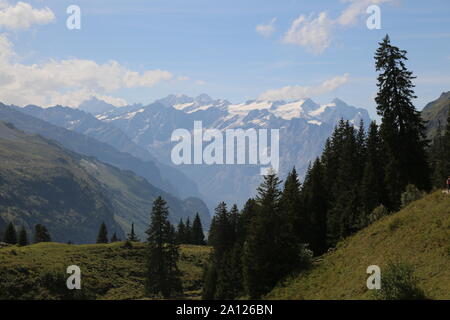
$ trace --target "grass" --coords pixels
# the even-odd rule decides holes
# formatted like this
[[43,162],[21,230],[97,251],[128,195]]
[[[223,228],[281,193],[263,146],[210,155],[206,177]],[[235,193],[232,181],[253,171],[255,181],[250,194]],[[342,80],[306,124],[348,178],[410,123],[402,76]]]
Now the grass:
[[383,269],[390,263],[406,263],[412,266],[419,285],[428,299],[450,299],[450,196],[438,191],[410,204],[397,213],[385,217],[363,230],[339,243],[336,250],[316,259],[313,267],[308,271],[289,278],[275,288],[266,298],[271,299],[374,299],[374,293],[366,288],[366,281],[369,275],[365,273],[369,265],[378,265],[381,269],[381,278],[383,279]]
[[[19,299],[59,299],[64,298],[68,291],[65,287],[65,280],[70,276],[65,272],[68,265],[78,265],[81,270],[81,281],[82,289],[78,297],[82,298],[114,300],[119,299],[144,299],[145,245],[141,243],[134,243],[132,248],[125,248],[122,242],[107,244],[73,245],[54,243],[41,243],[23,247],[12,246],[0,248],[0,298]],[[187,299],[196,299],[200,297],[201,291],[202,267],[210,253],[210,248],[202,246],[182,245],[179,267],[183,274],[182,278],[184,294],[176,298]]]

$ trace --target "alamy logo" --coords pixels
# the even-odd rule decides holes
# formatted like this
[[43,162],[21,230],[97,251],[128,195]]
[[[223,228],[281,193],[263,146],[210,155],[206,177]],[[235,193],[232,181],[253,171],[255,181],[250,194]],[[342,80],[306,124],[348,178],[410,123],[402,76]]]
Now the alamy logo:
[[[228,165],[233,164],[243,164],[267,166],[260,169],[260,174],[265,175],[271,170],[278,172],[279,164],[279,129],[270,129],[270,147],[268,144],[269,134],[269,130],[265,129],[229,129],[225,130],[225,138],[219,129],[211,129],[203,130],[202,121],[194,121],[193,135],[188,129],[177,129],[172,133],[171,142],[178,142],[172,150],[171,155],[172,162],[177,165],[186,164]],[[204,148],[203,142],[208,143]]]
[[71,5],[66,9],[66,13],[71,15],[67,18],[66,23],[66,25],[69,30],[80,29],[81,29],[81,10],[79,6],[75,5]]
[[66,282],[66,285],[69,290],[71,290],[75,289],[80,290],[81,288],[81,270],[78,266],[74,265],[70,265],[72,266],[67,267],[66,273],[71,274],[68,278]]
[[366,284],[368,289],[371,290],[380,290],[381,288],[381,270],[379,266],[376,265],[372,265],[367,267],[366,273],[371,275],[367,278]]

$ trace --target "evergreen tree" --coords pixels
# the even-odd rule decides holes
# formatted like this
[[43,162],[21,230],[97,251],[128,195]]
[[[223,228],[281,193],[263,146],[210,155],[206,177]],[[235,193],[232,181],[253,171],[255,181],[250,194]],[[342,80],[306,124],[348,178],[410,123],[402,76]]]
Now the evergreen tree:
[[46,227],[40,224],[37,224],[35,227],[34,243],[47,242],[51,242],[51,237],[49,232]]
[[245,287],[247,294],[253,299],[259,298],[264,294],[271,290],[276,283],[290,272],[297,267],[299,255],[299,246],[289,229],[287,216],[283,213],[280,201],[282,195],[279,186],[281,182],[274,172],[270,172],[268,175],[264,176],[264,180],[257,190],[258,192],[256,199],[258,205],[255,216],[252,220],[244,246],[243,261],[243,271]]
[[240,215],[236,205],[234,205],[229,213],[227,209],[226,204],[222,202],[215,209],[215,214],[212,220],[208,240],[208,244],[213,247],[213,253],[211,254],[210,261],[204,270],[204,282],[203,297],[209,299],[235,299],[242,291],[242,282],[241,247],[237,241],[236,230],[239,223]]
[[132,231],[128,234],[128,238],[127,239],[132,242],[139,242],[140,240],[136,235],[134,229],[134,223],[132,223],[131,230]]
[[154,201],[151,216],[151,224],[146,232],[148,235],[148,242],[147,249],[148,253],[146,283],[145,285],[146,293],[148,296],[162,295],[165,299],[181,291],[180,272],[177,266],[179,255],[179,249],[176,242],[175,231],[168,220],[169,210],[163,197],[159,197]]
[[192,242],[192,229],[191,224],[189,216],[186,221],[185,228],[184,238],[183,243],[186,244],[191,244]]
[[204,245],[206,244],[203,230],[202,224],[199,216],[198,213],[197,213],[193,222],[192,229],[192,244],[197,245]]
[[185,243],[186,235],[186,228],[182,219],[180,219],[180,221],[177,227],[177,241],[179,244],[183,244]]
[[12,244],[17,244],[17,233],[15,228],[11,221],[7,227],[4,233],[4,237],[3,240],[5,243]]
[[301,187],[295,167],[294,167],[287,177],[285,182],[283,191],[281,199],[282,207],[283,211],[286,216],[287,221],[288,232],[292,232],[296,237],[296,242],[306,242],[306,238],[307,218],[305,212],[302,208],[301,199],[301,192],[300,194]]
[[327,242],[327,224],[328,196],[327,192],[332,188],[326,188],[326,184],[324,172],[324,167],[319,159],[316,159],[313,165],[308,168],[302,190],[302,202],[304,203],[305,211],[308,212],[308,225],[307,242],[316,256],[326,252],[328,247]]
[[22,225],[21,231],[20,229],[18,243],[21,246],[25,246],[29,244],[28,239],[27,233],[25,228]]
[[114,232],[112,236],[110,241],[111,243],[116,242],[120,241],[119,240],[117,237],[116,232]]
[[383,160],[384,156],[383,151],[383,145],[381,137],[379,133],[378,125],[373,121],[370,125],[367,141],[367,159],[365,165],[362,181],[361,192],[362,190],[362,209],[364,213],[364,217],[362,222],[362,226],[367,225],[367,216],[378,206],[385,203],[384,169],[384,164]]
[[99,229],[99,230],[96,243],[100,244],[101,243],[108,243],[108,234],[107,229],[105,223],[102,223]]
[[174,293],[178,293],[182,292],[181,272],[178,267],[178,264],[180,256],[180,251],[179,246],[177,242],[176,231],[174,226],[168,221],[166,223],[166,228],[168,233],[167,238],[168,262],[167,282],[169,289],[167,292],[167,297]]
[[376,98],[378,114],[382,117],[381,132],[384,144],[385,158],[385,183],[389,202],[388,206],[391,210],[400,208],[400,196],[408,184],[412,184],[423,190],[429,190],[429,169],[425,149],[427,145],[425,138],[425,127],[419,113],[412,104],[412,100],[416,98],[414,94],[413,73],[407,69],[405,64],[407,52],[392,45],[388,36],[386,35],[376,52],[375,58],[376,62],[376,71],[380,72],[377,81],[378,92]]
[[340,129],[342,133],[341,140],[337,141],[336,149],[339,154],[338,167],[333,178],[334,183],[336,183],[337,187],[333,196],[333,201],[330,206],[327,219],[328,225],[327,227],[329,244],[332,245],[336,244],[340,239],[349,235],[358,229],[360,218],[359,214],[360,202],[360,178],[362,174],[359,169],[363,166],[359,163],[360,156],[363,152],[358,142],[358,138],[357,133],[347,120]]

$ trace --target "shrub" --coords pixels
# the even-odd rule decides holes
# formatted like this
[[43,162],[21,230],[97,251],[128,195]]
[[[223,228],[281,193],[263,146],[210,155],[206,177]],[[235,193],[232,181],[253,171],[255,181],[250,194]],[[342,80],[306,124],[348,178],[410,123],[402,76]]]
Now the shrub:
[[389,230],[391,231],[395,231],[400,225],[401,227],[402,221],[401,219],[397,217],[398,218],[393,219],[392,222],[389,223]]
[[380,205],[377,207],[369,214],[368,219],[369,224],[371,224],[385,216],[389,215],[389,211],[384,205]]
[[312,263],[313,255],[314,255],[312,250],[309,249],[308,244],[300,244],[299,257],[298,256],[299,260],[298,259],[299,266],[301,269],[305,269],[309,267]]
[[418,285],[418,280],[415,278],[413,268],[411,265],[403,263],[394,263],[390,262],[381,275],[381,289],[375,292],[375,297],[380,300],[421,300],[426,298],[426,297],[423,291]]
[[402,193],[401,198],[401,203],[402,207],[406,206],[410,203],[414,201],[418,200],[423,197],[425,193],[419,190],[416,186],[410,184],[406,186],[405,192]]

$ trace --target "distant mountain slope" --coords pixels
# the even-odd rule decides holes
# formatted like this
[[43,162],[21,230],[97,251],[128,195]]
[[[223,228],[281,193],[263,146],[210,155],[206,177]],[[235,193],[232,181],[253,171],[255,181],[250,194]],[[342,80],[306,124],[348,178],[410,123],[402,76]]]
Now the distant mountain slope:
[[[171,151],[175,144],[171,139],[171,135],[174,130],[182,128],[192,132],[195,121],[202,121],[203,129],[219,129],[224,135],[227,129],[280,129],[280,175],[285,176],[295,165],[300,175],[304,174],[310,162],[321,153],[324,144],[338,121],[343,118],[358,126],[361,119],[368,125],[371,119],[365,109],[350,106],[337,98],[327,105],[320,105],[309,99],[288,102],[282,101],[265,101],[253,100],[238,104],[234,104],[222,99],[213,99],[203,94],[195,98],[182,95],[172,95],[140,108],[119,107],[96,117],[100,120],[113,125],[120,129],[136,143],[156,156],[161,163],[171,163]],[[254,196],[254,191],[261,181],[259,166],[251,165],[182,165],[177,167],[196,182],[211,208],[221,201],[242,205],[248,198]]]
[[79,163],[81,159],[76,155],[61,148],[53,142],[38,136],[30,136],[15,129],[10,125],[0,121],[0,215],[3,221],[12,222],[18,227],[23,225],[28,229],[30,236],[35,224],[41,223],[47,227],[55,241],[66,241],[71,240],[78,243],[91,242],[95,241],[100,223],[105,222],[110,232],[116,232],[121,238],[125,235],[114,219],[114,208],[104,193],[101,184],[87,173]]
[[111,146],[118,150],[129,154],[145,163],[145,170],[140,170],[143,165],[137,165],[135,161],[126,168],[136,170],[135,172],[147,178],[156,186],[166,191],[182,198],[193,197],[201,197],[196,184],[175,168],[167,166],[163,163],[158,163],[152,155],[144,148],[139,146],[126,135],[121,130],[115,126],[97,119],[92,115],[83,111],[67,107],[57,106],[49,108],[42,108],[30,105],[24,108],[15,108],[19,111],[40,119],[60,127],[86,135]]
[[105,102],[105,101],[97,99],[96,97],[92,97],[91,99],[85,101],[78,106],[78,109],[91,114],[96,115],[104,113],[115,109],[115,106],[111,104]]
[[428,138],[433,138],[436,134],[440,122],[441,126],[444,131],[447,121],[448,113],[450,109],[450,91],[442,93],[438,99],[431,102],[426,105],[422,112],[422,117],[427,123],[426,127],[427,129],[427,134]]
[[383,279],[383,269],[389,261],[407,263],[413,266],[420,285],[429,299],[450,299],[450,196],[438,191],[409,205],[397,213],[385,217],[340,243],[336,251],[326,254],[317,261],[311,270],[289,279],[275,289],[266,297],[270,299],[371,299],[372,295],[366,287],[366,281],[369,275],[365,273],[369,265],[378,265],[381,269],[381,279]]
[[[8,192],[6,181],[1,183],[5,191],[5,196],[2,202],[5,206],[0,212],[4,221],[13,221],[19,227],[24,221],[30,229],[35,223],[46,223],[47,219],[53,223],[52,229],[61,234],[54,240],[61,241],[70,240],[83,243],[95,241],[95,237],[101,222],[96,219],[89,223],[90,233],[73,236],[73,232],[63,232],[64,225],[60,226],[58,216],[71,214],[71,207],[66,207],[63,199],[74,199],[73,205],[87,206],[88,200],[78,199],[72,193],[71,189],[62,189],[57,193],[49,195],[57,203],[61,202],[61,206],[55,206],[46,198],[38,203],[47,203],[49,207],[36,207],[36,219],[29,219],[29,211],[34,209],[31,205],[35,202],[27,200],[31,196],[31,200],[36,192],[49,192],[54,188],[59,188],[50,182],[48,187],[50,191],[46,191],[45,183],[37,190],[41,181],[46,181],[46,176],[52,176],[52,172],[59,172],[59,161],[47,156],[56,153],[65,155],[78,170],[65,176],[68,184],[78,180],[79,176],[86,177],[95,187],[95,193],[106,203],[100,208],[107,207],[111,225],[116,226],[110,230],[111,235],[115,228],[122,237],[130,230],[131,222],[135,223],[136,231],[140,237],[145,237],[144,232],[148,225],[153,200],[161,194],[167,201],[171,212],[169,219],[174,223],[178,223],[179,219],[193,218],[198,211],[206,226],[209,222],[209,213],[204,205],[191,206],[186,204],[175,197],[153,186],[144,179],[129,171],[124,171],[90,157],[80,155],[69,151],[62,148],[54,142],[37,136],[28,136],[16,130],[3,130],[1,137],[14,137],[19,134],[21,138],[20,142],[26,146],[31,145],[29,150],[37,153],[36,159],[26,154],[27,148],[23,147],[23,154],[17,154],[18,160],[15,165],[18,172],[26,172],[30,176],[35,176],[39,172],[40,159],[49,166],[46,171],[42,171],[42,175],[37,177],[37,185],[17,175],[11,175],[7,166],[9,162],[4,158],[0,166],[2,174],[9,178],[8,183],[14,186],[17,181],[25,193],[19,193],[7,201],[11,196]],[[98,215],[96,207],[90,206],[88,211],[84,212],[86,221],[92,220],[90,215]],[[16,151],[21,149],[14,145],[19,141],[15,138],[3,149]],[[43,147],[37,150],[34,141],[39,141]],[[14,208],[19,207],[18,203],[22,205],[22,209],[16,212]],[[17,213],[11,216],[8,212],[12,211]],[[77,228],[76,222],[72,227]],[[44,146],[48,144],[48,149]]]

